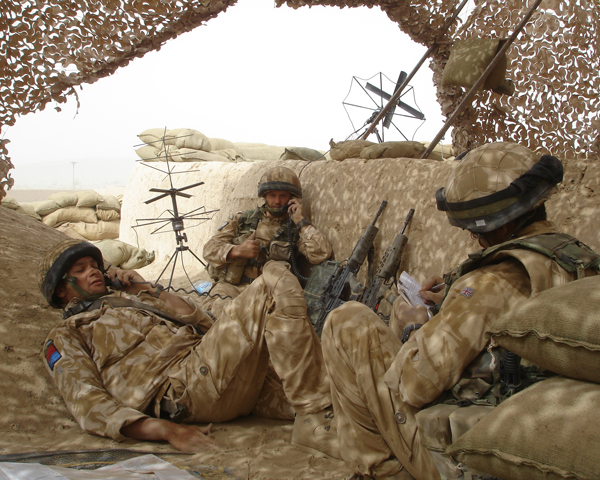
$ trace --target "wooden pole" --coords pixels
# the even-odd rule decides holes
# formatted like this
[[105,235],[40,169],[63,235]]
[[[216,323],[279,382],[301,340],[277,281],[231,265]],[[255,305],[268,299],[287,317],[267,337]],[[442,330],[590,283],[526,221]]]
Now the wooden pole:
[[514,31],[498,52],[492,61],[469,91],[439,132],[421,157],[422,159],[427,158],[456,119],[461,112],[470,104],[473,97],[485,80],[489,74],[498,63],[507,50],[511,45],[522,30],[542,0],[535,0],[535,1]]
[[[436,40],[429,48],[398,89],[379,113],[373,121],[361,139],[366,140],[376,127],[376,126],[383,118],[387,112],[397,101],[404,89],[409,83],[425,61],[439,45]],[[443,27],[437,39],[439,39],[443,36],[460,13],[463,8],[467,4],[468,0],[463,0],[451,18],[446,23]]]

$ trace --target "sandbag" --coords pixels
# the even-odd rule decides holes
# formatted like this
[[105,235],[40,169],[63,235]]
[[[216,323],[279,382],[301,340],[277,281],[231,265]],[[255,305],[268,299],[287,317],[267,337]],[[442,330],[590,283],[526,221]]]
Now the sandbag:
[[[452,146],[451,144],[445,145],[437,143],[430,154],[429,154],[427,158],[430,159],[442,161],[443,160],[453,160],[454,156]],[[421,143],[427,148],[430,146],[431,142],[422,141]]]
[[54,201],[58,204],[60,208],[63,208],[71,206],[76,206],[78,201],[78,195],[74,192],[70,192],[65,191],[61,192],[57,192],[49,196],[48,199]]
[[159,159],[157,158],[160,148],[158,148],[153,145],[145,145],[135,150],[136,154],[143,160],[148,161],[158,161]]
[[120,224],[120,220],[114,221],[99,221],[95,224],[79,222],[70,225],[78,234],[89,240],[117,239],[119,236]]
[[210,143],[212,148],[211,151],[222,150],[228,150],[232,149],[235,150],[235,144],[231,141],[219,138],[209,138]]
[[[461,86],[469,89],[474,85],[494,58],[501,46],[502,39],[480,38],[469,38],[455,42],[451,50],[450,56],[442,74],[442,86]],[[506,55],[503,55],[499,62],[486,78],[483,84],[483,89],[496,89],[504,83],[507,65]]]
[[421,158],[422,154],[425,152],[426,148],[422,143],[414,141],[391,141],[389,142],[384,142],[366,147],[360,151],[360,158],[368,159],[383,158]]
[[118,240],[111,240],[109,239],[92,242],[101,250],[104,260],[115,266],[119,267],[126,270],[141,268],[150,264],[155,260],[155,252],[148,253],[145,249],[138,248]]
[[588,381],[600,382],[600,294],[600,276],[592,276],[541,292],[537,296],[526,301],[510,312],[494,321],[486,334],[492,338],[492,345],[499,345],[542,367],[559,374]]
[[285,148],[277,146],[244,146],[241,144],[235,144],[237,152],[243,156],[246,161],[250,160],[251,161],[261,160],[266,161],[274,161],[278,160],[284,152]]
[[370,146],[376,145],[376,143],[365,140],[348,140],[337,143],[331,139],[329,143],[330,145],[330,155],[332,160],[342,161],[348,158],[360,158],[360,154],[363,149]]
[[213,149],[210,140],[203,134],[196,130],[187,128],[168,130],[167,135],[176,139],[174,144],[178,149],[187,148],[197,150],[209,152]]
[[85,190],[77,192],[78,200],[76,206],[79,207],[94,207],[98,204],[104,200],[103,196],[92,190]]
[[172,142],[173,145],[175,141],[174,138],[168,136],[167,129],[163,128],[150,128],[152,129],[147,129],[137,136],[145,143],[157,149],[163,148],[163,143]]
[[98,220],[107,221],[119,220],[120,218],[120,214],[118,211],[114,210],[107,210],[97,209],[96,211],[96,215],[98,219]]
[[42,201],[32,202],[35,212],[42,217],[51,213],[61,208],[54,200],[44,200]]
[[96,210],[112,210],[120,212],[121,208],[121,203],[116,196],[112,195],[104,195],[102,201],[96,205]]
[[56,210],[42,219],[43,223],[51,227],[54,227],[64,223],[83,222],[92,224],[97,223],[98,219],[97,218],[95,209],[90,207],[67,207]]
[[9,196],[5,196],[1,201],[0,204],[5,207],[14,210],[18,209],[20,205],[18,201],[13,197]]
[[283,154],[280,156],[279,160],[301,160],[306,161],[325,160],[325,153],[314,149],[302,147],[286,147]]
[[31,217],[36,219],[37,220],[42,220],[41,216],[35,212],[35,206],[31,203],[22,203],[24,204],[20,204],[18,208],[14,209],[15,212],[23,214]]
[[213,149],[210,153],[224,157],[225,161],[235,162],[239,162],[244,161],[244,157],[240,154],[234,149],[230,148],[231,149],[217,150]]
[[86,241],[89,240],[79,234],[72,228],[70,223],[66,223],[56,226],[55,229],[67,235],[69,238]]
[[566,478],[584,480],[598,479],[600,460],[600,385],[563,377],[555,377],[535,384],[504,401],[447,449],[446,454],[474,469],[503,479],[520,480],[561,480]]
[[182,147],[183,148],[179,148],[177,154],[180,161],[191,162],[205,161],[206,162],[225,162],[230,160],[222,155],[215,154],[214,152],[205,151]]

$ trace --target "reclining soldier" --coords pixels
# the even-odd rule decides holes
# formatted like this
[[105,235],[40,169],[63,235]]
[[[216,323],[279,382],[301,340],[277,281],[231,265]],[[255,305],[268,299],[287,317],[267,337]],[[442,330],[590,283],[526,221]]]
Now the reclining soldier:
[[290,262],[293,270],[297,270],[295,249],[312,264],[318,264],[328,259],[332,253],[331,245],[322,233],[318,231],[304,215],[301,202],[302,192],[300,180],[291,169],[283,167],[275,167],[265,172],[259,181],[258,196],[264,202],[261,207],[232,215],[229,222],[218,231],[205,245],[203,251],[204,259],[210,264],[209,273],[217,282],[210,291],[211,297],[204,304],[204,309],[211,309],[217,316],[223,304],[216,295],[235,298],[262,273],[263,266],[270,260]]
[[332,419],[328,377],[324,368],[320,342],[308,320],[302,290],[297,279],[283,261],[265,263],[262,276],[244,291],[215,322],[202,310],[196,296],[179,296],[147,282],[134,270],[111,269],[108,277],[121,283],[120,288],[107,288],[102,253],[91,243],[69,239],[50,248],[41,260],[38,273],[40,288],[50,306],[64,309],[63,321],[49,332],[44,349],[45,363],[71,413],[84,430],[119,441],[126,437],[142,440],[165,440],[179,450],[194,451],[215,444],[208,436],[212,426],[200,427],[189,423],[224,422],[250,413],[257,402],[269,362],[282,380],[284,393],[296,412],[292,443],[305,450],[339,457],[339,450]]
[[[322,339],[325,363],[331,375],[332,395],[342,458],[355,473],[352,478],[415,478],[419,480],[489,478],[442,455],[446,447],[491,410],[509,392],[499,373],[502,362],[496,348],[488,352],[489,342],[485,334],[492,322],[522,302],[544,290],[587,276],[598,274],[599,256],[573,237],[560,233],[546,218],[545,201],[563,177],[562,163],[553,156],[538,156],[527,148],[512,143],[491,143],[470,151],[453,170],[445,187],[436,192],[438,209],[446,212],[451,225],[468,230],[483,249],[445,277],[446,289],[440,295],[423,291],[422,297],[440,304],[438,313],[429,319],[425,307],[409,307],[405,302],[395,301],[389,328],[365,305],[350,301],[329,314],[323,330]],[[532,365],[529,371],[541,381],[545,374]],[[425,291],[440,281],[440,277],[431,279],[422,286]],[[425,448],[423,438],[438,442],[437,448]]]

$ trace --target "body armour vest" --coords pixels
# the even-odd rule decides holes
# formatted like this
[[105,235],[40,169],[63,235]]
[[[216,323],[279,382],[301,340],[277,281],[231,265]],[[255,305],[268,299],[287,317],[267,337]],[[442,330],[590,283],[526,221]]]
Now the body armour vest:
[[[508,241],[469,255],[468,259],[445,276],[445,297],[454,283],[462,276],[483,266],[509,257],[519,259],[518,251],[511,255],[511,250],[527,250],[536,252],[549,257],[569,273],[576,275],[577,279],[600,272],[600,256],[586,245],[570,235],[562,233],[548,233]],[[522,387],[545,378],[552,372],[541,371],[535,366],[527,367],[519,366],[520,359],[509,352],[494,352],[484,351],[466,368],[461,379],[450,391],[451,395],[444,395],[438,400],[447,403],[457,403],[464,407],[472,404],[495,405],[503,398],[515,392],[509,392],[503,382],[508,369],[513,368],[520,369],[524,380]],[[481,393],[477,398],[470,394],[475,391]]]
[[[218,278],[235,285],[241,282],[249,283],[260,275],[263,266],[268,260],[290,261],[290,257],[295,254],[294,247],[300,237],[298,227],[286,216],[266,246],[261,245],[258,257],[254,259],[239,259],[224,267]],[[235,245],[240,245],[256,230],[263,216],[261,208],[244,211],[239,219],[236,235],[231,242]]]

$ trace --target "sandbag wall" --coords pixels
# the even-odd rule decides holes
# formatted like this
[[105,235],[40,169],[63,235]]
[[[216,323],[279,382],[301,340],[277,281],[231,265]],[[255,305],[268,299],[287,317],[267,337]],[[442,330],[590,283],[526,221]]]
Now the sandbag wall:
[[54,193],[45,200],[36,202],[20,203],[10,196],[5,197],[2,201],[2,206],[12,209],[19,213],[25,214],[61,231],[71,238],[86,240],[116,239],[119,235],[120,217],[121,204],[118,198],[112,195],[103,196],[92,190],[73,192],[67,191]]
[[147,162],[155,162],[168,160],[174,162],[246,162],[284,160],[315,160],[321,158],[327,158],[325,152],[303,147],[290,147],[272,146],[262,143],[232,142],[228,140],[217,138],[210,138],[198,130],[187,128],[168,129],[164,128],[149,128],[137,136],[143,142],[136,150],[136,154],[143,160]]
[[[256,188],[263,172],[276,165],[286,166],[300,174],[304,195],[303,204],[312,221],[331,241],[337,261],[347,259],[364,230],[372,221],[381,202],[387,199],[388,205],[376,225],[381,229],[375,241],[375,264],[401,228],[409,209],[415,207],[415,214],[406,232],[409,239],[403,258],[402,267],[422,282],[428,275],[444,272],[466,258],[466,252],[479,248],[467,233],[449,225],[444,214],[436,209],[434,196],[436,190],[444,185],[453,164],[451,160],[443,161],[399,158],[395,159],[348,159],[341,162],[329,160],[310,163],[298,161],[238,163],[203,162],[185,164],[187,172],[173,176],[174,187],[179,188],[199,182],[205,184],[185,191],[193,196],[188,199],[177,197],[180,215],[202,206],[209,210],[217,209],[211,220],[203,223],[183,220],[190,250],[202,258],[202,246],[233,213],[259,205]],[[145,249],[156,251],[156,260],[148,272],[150,279],[154,272],[160,272],[177,248],[173,231],[151,234],[157,225],[134,228],[139,219],[161,217],[168,220],[167,209],[172,209],[171,199],[167,197],[149,204],[143,202],[156,196],[150,188],[170,188],[168,176],[140,164],[131,176],[123,200],[120,239],[136,246],[139,238]],[[599,226],[600,201],[594,192],[600,192],[600,165],[591,161],[565,161],[565,180],[548,204],[549,215],[561,229],[576,236],[600,252]],[[185,266],[190,276],[208,278],[204,269],[189,253],[184,253]],[[364,267],[359,278],[364,279]],[[176,272],[182,273],[178,265]]]

